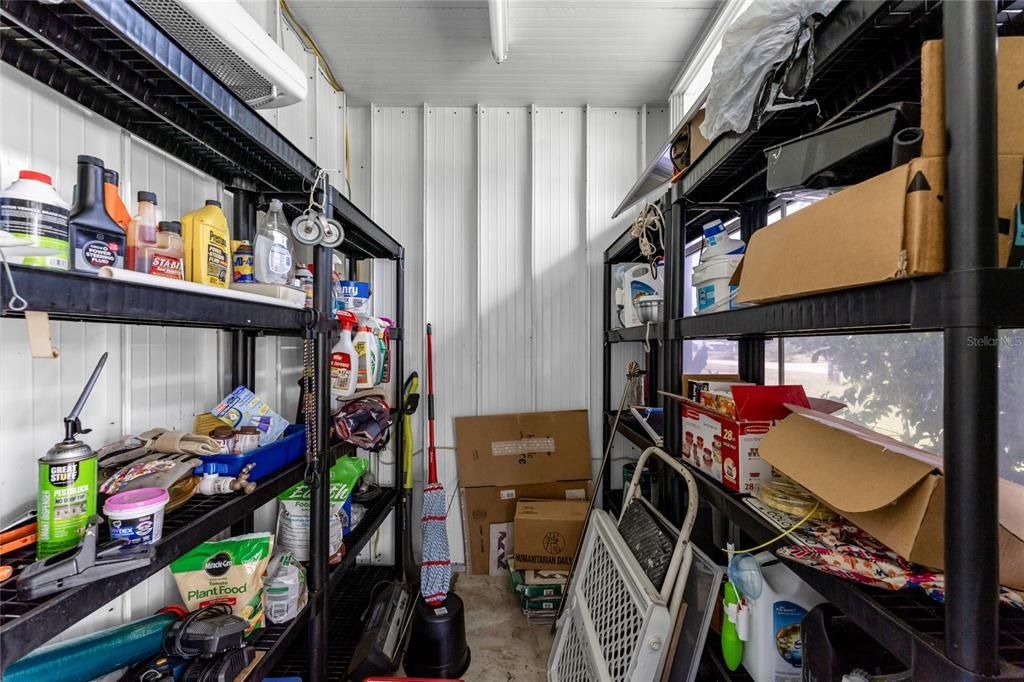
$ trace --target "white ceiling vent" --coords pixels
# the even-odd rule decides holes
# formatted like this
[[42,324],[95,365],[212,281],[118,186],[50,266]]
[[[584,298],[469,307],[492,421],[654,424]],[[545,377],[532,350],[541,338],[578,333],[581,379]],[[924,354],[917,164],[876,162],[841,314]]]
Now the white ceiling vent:
[[304,71],[296,65],[236,0],[134,0],[137,4],[166,32],[238,96],[255,108],[273,108],[286,106],[306,99],[307,86]]

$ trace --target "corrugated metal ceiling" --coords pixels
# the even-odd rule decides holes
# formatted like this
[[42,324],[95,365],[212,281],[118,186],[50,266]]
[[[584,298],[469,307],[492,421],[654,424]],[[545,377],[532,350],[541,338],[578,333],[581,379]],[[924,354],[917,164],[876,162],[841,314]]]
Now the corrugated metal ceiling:
[[491,59],[487,3],[483,0],[292,0],[290,6],[317,42],[347,92],[350,103],[405,104],[435,102],[447,105],[571,105],[624,106],[665,101],[672,83],[718,4],[715,0],[509,0],[509,59],[499,66]]

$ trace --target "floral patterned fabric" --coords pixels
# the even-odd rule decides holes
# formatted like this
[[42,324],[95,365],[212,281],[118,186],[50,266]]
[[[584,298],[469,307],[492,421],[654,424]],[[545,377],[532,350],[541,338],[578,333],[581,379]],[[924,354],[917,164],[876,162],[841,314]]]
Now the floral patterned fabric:
[[[796,530],[793,534],[800,544],[781,548],[775,553],[781,557],[808,566],[842,579],[887,590],[919,589],[938,602],[944,601],[944,574],[909,562],[856,526],[840,518],[836,521],[813,523]],[[1015,608],[1024,609],[1024,596],[1006,588],[1001,588],[1001,602]]]

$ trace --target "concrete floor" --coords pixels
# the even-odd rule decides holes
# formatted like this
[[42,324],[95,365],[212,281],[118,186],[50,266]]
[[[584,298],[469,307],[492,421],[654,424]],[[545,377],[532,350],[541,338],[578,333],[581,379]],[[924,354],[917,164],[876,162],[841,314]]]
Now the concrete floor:
[[552,642],[549,625],[528,625],[506,576],[486,576],[459,574],[456,589],[464,603],[468,644],[471,650],[471,666],[463,678],[467,682],[544,682],[546,678],[546,666]]

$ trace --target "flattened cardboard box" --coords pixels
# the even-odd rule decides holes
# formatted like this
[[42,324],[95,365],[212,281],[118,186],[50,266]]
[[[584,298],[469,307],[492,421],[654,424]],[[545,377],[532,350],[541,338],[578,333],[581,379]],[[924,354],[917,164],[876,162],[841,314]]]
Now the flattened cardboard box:
[[569,570],[586,519],[589,503],[585,501],[551,500],[522,500],[517,504],[514,525],[515,547],[515,565],[519,570],[542,569],[552,569]]
[[[578,480],[509,486],[485,486],[462,489],[463,520],[469,573],[486,575],[490,573],[492,552],[491,543],[491,526],[495,524],[513,523],[515,516],[516,504],[521,499],[555,499],[586,500],[590,498],[590,480]],[[514,534],[512,539],[514,552]]]
[[[892,279],[943,272],[945,267],[943,183],[944,179],[944,157],[922,157],[823,199],[753,234],[734,280],[739,283],[738,302],[759,302],[880,282]],[[998,158],[998,213],[1001,225],[1008,226],[1020,194],[1024,156],[1004,155]],[[1005,265],[1009,256],[1010,236],[999,233],[999,264]]]
[[[1024,154],[1024,37],[1008,36],[997,39],[997,69],[996,78],[997,100],[996,107],[998,134],[997,152],[1001,155]],[[942,156],[946,154],[946,143],[944,109],[944,73],[943,40],[923,42],[921,62],[921,125],[924,135],[922,142],[922,156]]]
[[[764,460],[809,490],[826,504],[908,560],[938,569],[944,568],[943,542],[944,483],[941,458],[836,417],[790,405],[793,414],[779,421],[760,442],[760,454]],[[1000,479],[999,540],[1001,585],[1024,590],[1024,487]]]
[[509,486],[558,481],[589,479],[591,474],[588,416],[585,410],[528,413],[455,418],[455,426],[460,486],[467,488],[482,486]]

